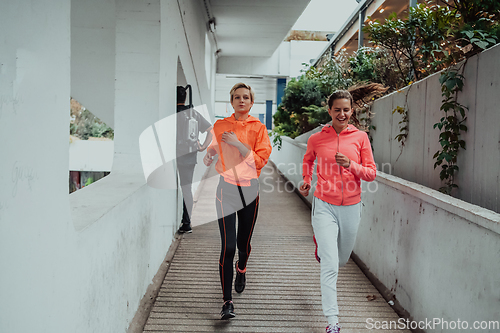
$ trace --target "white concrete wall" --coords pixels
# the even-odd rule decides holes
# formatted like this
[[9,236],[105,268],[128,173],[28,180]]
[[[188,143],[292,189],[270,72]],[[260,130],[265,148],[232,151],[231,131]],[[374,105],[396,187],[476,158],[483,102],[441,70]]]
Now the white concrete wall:
[[273,77],[262,77],[258,78],[254,77],[247,77],[235,75],[216,74],[215,104],[215,109],[214,114],[218,117],[226,117],[231,115],[234,111],[230,103],[230,90],[236,83],[243,82],[251,86],[255,94],[255,101],[254,105],[250,111],[250,114],[258,118],[260,114],[266,114],[266,100],[273,100],[273,113],[276,109],[276,104],[277,92],[276,88],[277,84],[277,79]]
[[113,161],[114,145],[114,141],[99,141],[77,140],[69,144],[69,171],[102,171],[111,172]]
[[[433,156],[440,148],[439,139],[439,130],[432,127],[445,115],[440,109],[442,99],[439,81],[440,74],[437,73],[399,92],[395,92],[376,101],[371,109],[375,114],[373,121],[376,130],[372,132],[375,161],[380,165],[386,163],[391,165],[391,170],[384,171],[405,179],[436,189],[442,186],[439,176],[441,167],[434,168]],[[500,84],[500,68],[497,64],[500,57],[500,44],[468,60],[465,69],[465,83],[464,90],[459,96],[459,102],[468,107],[466,124],[469,130],[462,135],[466,143],[466,149],[459,152],[458,159],[459,171],[455,179],[460,189],[453,193],[456,197],[497,212],[500,212],[500,168],[500,130],[497,125],[500,121],[500,96],[498,92]],[[409,134],[403,149],[394,137],[400,133],[398,122],[402,119],[399,114],[392,115],[392,111],[398,106],[404,107],[407,94],[407,106],[409,117]]]
[[315,59],[317,55],[321,52],[328,43],[327,41],[301,41],[292,40],[290,43],[290,66],[289,77],[300,77],[303,73],[304,67],[303,63],[310,64],[310,61]]
[[[0,151],[0,264],[0,332],[125,332],[137,310],[140,301],[166,254],[179,223],[181,198],[177,190],[156,190],[147,186],[142,171],[138,141],[142,131],[157,121],[174,113],[177,79],[177,58],[182,59],[186,79],[194,88],[195,103],[205,103],[212,113],[212,92],[208,91],[206,74],[215,75],[215,61],[210,61],[212,68],[205,70],[205,29],[204,9],[198,1],[147,1],[119,0],[91,5],[65,0],[47,1],[9,0],[2,4],[0,15],[0,33],[2,44],[0,51]],[[102,89],[112,92],[107,98],[92,95],[93,88],[82,84],[78,100],[93,110],[107,110],[110,97],[112,99],[115,134],[113,167],[110,175],[68,196],[69,151],[68,146],[69,99],[73,92],[72,79],[80,69],[72,59],[74,42],[94,43],[97,58],[106,53],[103,36],[95,31],[99,22],[106,22],[110,19],[116,22],[113,28],[103,27],[114,31],[114,60],[106,56],[105,76],[113,73],[113,82],[102,82]],[[81,53],[74,58],[83,62],[90,72],[98,73],[102,62],[89,60]],[[82,21],[75,26],[87,31],[71,35],[74,7]],[[82,17],[95,16],[97,12],[104,17],[91,19],[88,28]]]
[[290,43],[284,41],[275,51],[271,57],[241,57],[221,56],[218,60],[217,73],[222,74],[260,75],[288,76],[290,72]]
[[329,43],[325,41],[291,41],[289,42],[282,42],[271,57],[233,57],[223,56],[219,58],[218,64],[217,73],[222,74],[259,75],[275,76],[282,77],[296,77],[302,75],[301,71],[303,68],[302,63],[309,63],[309,59],[314,59],[324,48]]
[[72,332],[76,316],[76,308],[73,300],[81,295],[75,282],[78,265],[75,259],[75,244],[77,240],[70,219],[68,195],[68,141],[70,82],[70,5],[68,0],[43,1],[26,1],[13,0],[2,2],[0,13],[0,137],[0,263],[2,270],[0,277],[0,332]]
[[[282,137],[282,147],[279,151],[277,147],[273,147],[271,159],[282,174],[298,188],[302,181],[302,163],[303,157],[306,151],[306,143],[302,143],[288,137]],[[311,190],[309,195],[307,198],[310,203],[313,197],[313,190]],[[317,180],[315,172],[312,181],[313,188]]]
[[229,96],[229,92],[232,86],[239,82],[244,82],[250,85],[255,91],[255,103],[250,113],[254,116],[258,118],[260,114],[266,114],[266,100],[273,100],[273,115],[277,109],[277,78],[282,78],[297,77],[304,74],[300,71],[304,69],[303,63],[307,63],[317,55],[325,46],[329,42],[323,41],[292,41],[290,42],[282,42],[278,48],[271,57],[233,57],[223,56],[218,59],[215,95],[215,105],[214,112],[217,117],[226,117],[232,114],[233,110],[230,104]]
[[[468,321],[469,329],[477,321],[497,321],[500,316],[498,278],[500,271],[500,215],[491,211],[448,196],[418,184],[380,172],[373,183],[362,182],[362,218],[354,251],[382,283],[393,292],[396,298],[416,321],[431,321],[435,318],[448,321]],[[281,150],[274,148],[270,158],[282,173],[297,187],[302,180],[301,166],[306,145],[298,139],[283,138],[283,146]],[[454,332],[436,326],[431,332]],[[499,330],[491,329],[480,332],[496,332]],[[306,199],[311,202],[312,192]]]
[[[420,185],[380,172],[377,177],[377,192],[364,191],[363,196],[362,221],[354,251],[368,267],[396,297],[401,304],[416,321],[432,321],[436,318],[450,322],[459,320],[468,322],[470,330],[475,321],[498,321],[500,315],[498,277],[500,273],[500,214],[465,202]],[[425,332],[456,332],[439,325]],[[498,332],[498,328],[477,330],[483,332]]]
[[78,101],[85,101],[85,107],[109,126],[114,129],[114,100],[115,60],[116,17],[115,10],[115,0],[94,0],[76,1],[72,0],[71,5],[71,96]]

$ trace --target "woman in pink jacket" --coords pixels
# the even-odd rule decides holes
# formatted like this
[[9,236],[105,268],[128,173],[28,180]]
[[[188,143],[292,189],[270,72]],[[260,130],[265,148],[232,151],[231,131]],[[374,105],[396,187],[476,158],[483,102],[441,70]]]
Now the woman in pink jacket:
[[361,190],[361,180],[372,181],[376,178],[376,169],[370,144],[367,134],[349,123],[351,119],[359,126],[353,110],[353,99],[350,93],[344,90],[340,90],[333,93],[328,100],[328,111],[332,119],[332,125],[325,125],[321,132],[313,134],[309,139],[303,161],[303,183],[300,188],[301,195],[307,196],[311,188],[311,182],[315,161],[317,159],[317,182],[312,205],[312,222],[317,248],[317,258],[321,265],[321,287],[323,312],[328,321],[327,333],[339,333],[340,329],[338,318],[339,312],[338,308],[336,287],[339,268],[346,264],[353,249],[360,220]]

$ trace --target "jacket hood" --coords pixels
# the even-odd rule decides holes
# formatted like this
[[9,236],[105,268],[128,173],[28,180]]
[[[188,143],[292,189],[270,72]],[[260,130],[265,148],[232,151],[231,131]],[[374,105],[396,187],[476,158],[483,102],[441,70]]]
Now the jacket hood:
[[[356,132],[360,130],[353,125],[351,124],[347,124],[349,125],[340,133],[343,134],[345,133]],[[328,133],[333,132],[337,133],[331,124],[327,124],[323,126],[322,131]]]
[[242,121],[236,120],[235,118],[235,114],[233,113],[230,117],[224,118],[224,120],[232,123],[243,122],[249,123],[254,122],[259,122],[261,121],[257,118],[250,115],[249,114],[248,118]]

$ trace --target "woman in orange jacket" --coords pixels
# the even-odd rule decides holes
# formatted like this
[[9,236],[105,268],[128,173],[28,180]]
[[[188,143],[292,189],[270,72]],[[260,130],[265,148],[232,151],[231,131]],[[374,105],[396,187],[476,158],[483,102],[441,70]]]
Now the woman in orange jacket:
[[340,329],[338,318],[339,314],[336,289],[338,270],[347,263],[354,246],[357,230],[360,222],[361,180],[372,181],[376,178],[376,166],[374,162],[370,143],[367,135],[348,122],[352,119],[359,124],[353,113],[353,99],[350,93],[344,90],[340,90],[333,93],[328,100],[328,111],[332,119],[332,125],[327,125],[319,132],[312,135],[308,140],[306,153],[303,160],[303,183],[300,188],[301,195],[307,196],[311,187],[311,181],[315,160],[317,160],[317,182],[312,205],[312,223],[315,236],[317,259],[321,265],[321,287],[323,312],[329,322],[326,333],[339,333]]
[[[235,316],[232,295],[233,261],[237,246],[239,258],[235,265],[236,274],[235,283],[235,291],[239,293],[244,291],[246,280],[246,266],[251,249],[250,243],[257,216],[259,201],[259,185],[258,178],[270,155],[272,149],[266,127],[256,118],[248,114],[254,103],[254,94],[250,86],[243,83],[238,83],[230,90],[231,102],[235,112],[229,117],[219,120],[214,124],[213,129],[215,139],[208,149],[203,161],[207,166],[211,165],[214,155],[219,155],[215,168],[221,176],[216,195],[216,204],[221,240],[221,251],[219,263],[219,269],[224,301],[221,313],[221,319],[229,319]],[[238,229],[236,232],[236,215],[238,222]]]

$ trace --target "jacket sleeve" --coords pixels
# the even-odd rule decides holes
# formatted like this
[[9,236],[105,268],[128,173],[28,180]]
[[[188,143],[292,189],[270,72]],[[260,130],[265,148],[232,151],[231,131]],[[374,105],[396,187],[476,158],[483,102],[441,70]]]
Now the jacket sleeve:
[[313,136],[312,136],[308,139],[306,152],[303,159],[302,171],[304,183],[311,184],[314,167],[316,158],[316,153],[314,149]]
[[246,163],[247,163],[251,166],[255,165],[256,170],[259,171],[266,165],[269,159],[272,149],[268,133],[266,127],[262,126],[258,132],[257,139],[251,152],[245,159]]
[[361,149],[360,155],[361,159],[361,165],[351,160],[350,166],[348,168],[349,171],[359,178],[365,181],[369,182],[373,181],[376,177],[376,165],[374,161],[370,142],[368,136],[365,132],[364,134]]

